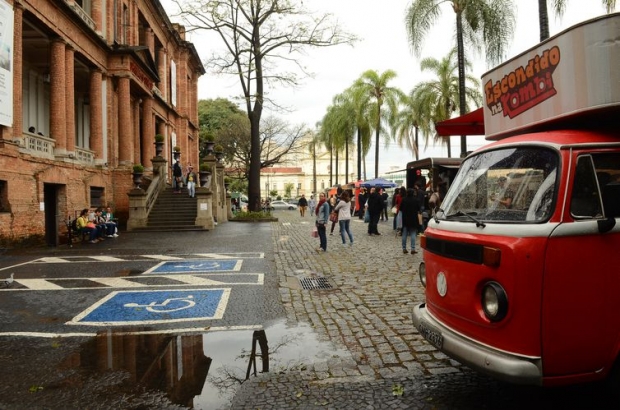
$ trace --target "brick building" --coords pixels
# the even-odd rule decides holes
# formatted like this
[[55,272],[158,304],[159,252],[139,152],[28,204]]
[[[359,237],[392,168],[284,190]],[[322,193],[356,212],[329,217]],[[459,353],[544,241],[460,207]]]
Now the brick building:
[[199,151],[197,100],[197,83],[204,70],[194,46],[185,40],[184,28],[170,22],[159,0],[0,0],[0,125],[0,186],[0,245],[29,241],[43,241],[52,246],[63,241],[66,220],[82,208],[104,205],[112,206],[121,220],[128,215],[128,193],[132,188],[132,164],[142,163],[147,175],[152,169],[151,159],[155,156],[154,135],[165,135],[164,158],[170,160],[173,146],[181,146],[182,160],[197,164]]

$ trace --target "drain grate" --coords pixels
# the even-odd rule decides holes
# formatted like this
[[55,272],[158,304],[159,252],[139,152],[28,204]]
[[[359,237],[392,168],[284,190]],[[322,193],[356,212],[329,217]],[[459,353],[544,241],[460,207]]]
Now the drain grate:
[[332,287],[331,285],[325,277],[312,277],[300,279],[301,284],[303,289],[307,290],[320,289],[331,289]]

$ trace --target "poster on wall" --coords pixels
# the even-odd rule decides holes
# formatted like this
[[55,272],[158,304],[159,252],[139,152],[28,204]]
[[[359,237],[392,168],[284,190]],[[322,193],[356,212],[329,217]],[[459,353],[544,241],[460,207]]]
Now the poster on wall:
[[13,120],[13,30],[14,14],[12,6],[3,0],[0,0],[0,124],[7,126],[12,126]]
[[171,59],[170,68],[170,76],[171,88],[170,86],[171,92],[171,101],[172,105],[176,107],[177,105],[177,79],[176,66],[175,62]]

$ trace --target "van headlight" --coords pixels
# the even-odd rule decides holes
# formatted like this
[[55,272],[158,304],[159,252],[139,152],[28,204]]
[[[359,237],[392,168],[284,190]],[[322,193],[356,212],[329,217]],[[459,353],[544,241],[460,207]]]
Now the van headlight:
[[425,289],[426,287],[426,278],[425,263],[423,262],[421,262],[419,266],[419,277],[422,284]]
[[482,289],[481,302],[483,311],[485,315],[490,321],[495,322],[501,321],[507,315],[508,307],[508,301],[506,293],[502,286],[498,283],[493,281],[485,284]]

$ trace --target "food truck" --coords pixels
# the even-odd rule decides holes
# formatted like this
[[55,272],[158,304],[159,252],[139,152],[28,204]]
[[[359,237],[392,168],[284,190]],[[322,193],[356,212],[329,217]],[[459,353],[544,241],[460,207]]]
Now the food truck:
[[418,273],[425,290],[426,302],[414,307],[413,324],[425,339],[447,355],[472,368],[509,382],[546,386],[570,384],[606,379],[620,389],[620,125],[620,12],[589,20],[567,29],[484,74],[484,131],[489,144],[466,156],[440,207],[421,238],[423,257]]

